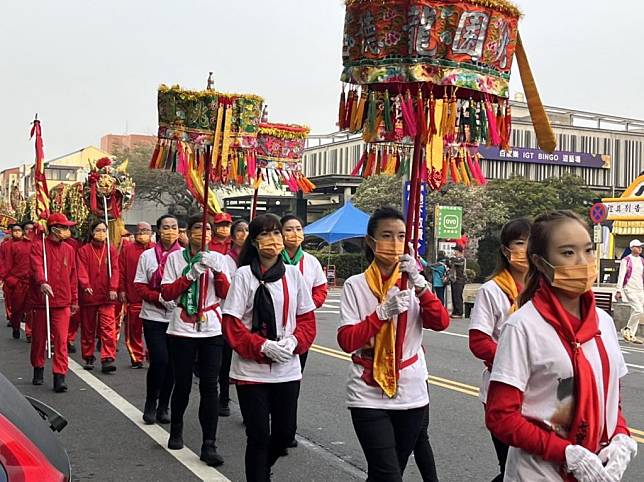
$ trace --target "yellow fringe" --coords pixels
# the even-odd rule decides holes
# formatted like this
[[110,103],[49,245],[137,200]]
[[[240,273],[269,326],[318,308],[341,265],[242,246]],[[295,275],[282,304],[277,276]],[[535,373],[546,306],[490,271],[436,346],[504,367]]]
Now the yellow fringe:
[[260,125],[259,130],[260,135],[270,136],[285,139],[306,139],[310,132],[310,128],[306,126],[302,126],[293,124],[284,125],[282,126],[290,129],[281,128],[279,124],[275,124],[270,127]]
[[[460,0],[464,3],[468,3],[493,9],[507,13],[517,17],[521,16],[522,14],[521,10],[513,3],[507,0]],[[345,0],[346,6],[351,6],[368,3],[376,3],[383,4],[388,2],[381,0]]]
[[[426,163],[427,167],[430,171],[433,170],[441,171],[443,163],[443,153],[444,149],[443,140],[443,136],[439,131],[437,133],[431,136],[430,142],[426,148]],[[443,116],[444,101],[440,99],[436,101],[434,111],[435,125],[438,126],[442,124]]]
[[157,90],[161,93],[168,93],[173,92],[181,95],[184,99],[191,100],[197,100],[210,99],[214,96],[228,100],[234,100],[240,98],[255,101],[264,101],[263,97],[253,94],[248,94],[226,93],[210,90],[198,91],[183,89],[178,85],[174,85],[169,87],[162,83]]
[[217,111],[216,118],[216,124],[213,143],[211,161],[211,166],[215,166],[217,163],[220,150],[221,137],[222,133],[221,131],[224,114],[224,108],[223,104],[220,104]]
[[228,161],[229,151],[232,140],[231,134],[232,124],[232,106],[228,105],[226,108],[223,136],[221,156],[221,166],[228,166]]

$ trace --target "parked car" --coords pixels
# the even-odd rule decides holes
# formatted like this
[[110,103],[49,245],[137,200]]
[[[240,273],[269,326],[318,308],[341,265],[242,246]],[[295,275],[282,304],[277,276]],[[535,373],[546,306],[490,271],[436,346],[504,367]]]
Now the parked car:
[[66,482],[71,480],[71,469],[68,455],[55,432],[60,432],[67,424],[67,420],[51,407],[36,399],[22,395],[8,379],[0,373],[0,482],[22,481],[27,482]]

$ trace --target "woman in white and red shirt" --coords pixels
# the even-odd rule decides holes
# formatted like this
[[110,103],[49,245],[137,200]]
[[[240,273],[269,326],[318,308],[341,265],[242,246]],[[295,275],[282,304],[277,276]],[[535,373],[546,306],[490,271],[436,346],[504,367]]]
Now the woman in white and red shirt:
[[614,322],[606,312],[596,308],[592,287],[597,275],[593,245],[585,222],[572,211],[558,211],[540,216],[534,222],[528,244],[530,266],[526,285],[519,299],[520,309],[507,320],[496,350],[487,398],[486,424],[495,437],[510,446],[505,471],[505,480],[517,481],[554,480],[576,480],[584,482],[621,480],[629,462],[637,453],[637,444],[631,439],[620,405],[620,379],[627,371],[617,338]]
[[[302,245],[304,238],[303,224],[300,218],[294,215],[286,215],[280,219],[282,227],[282,233],[284,241],[284,249],[281,254],[285,264],[296,266],[303,275],[305,283],[311,294],[316,309],[322,307],[327,297],[328,291],[327,278],[318,259],[303,250]],[[308,351],[300,355],[300,360],[303,372],[308,355]]]
[[[500,236],[501,245],[499,249],[497,265],[495,271],[488,281],[483,284],[478,292],[470,318],[469,335],[469,346],[472,353],[483,362],[485,366],[482,376],[479,399],[485,405],[490,374],[500,334],[507,318],[516,310],[519,294],[523,289],[528,268],[527,245],[532,223],[524,217],[507,222],[503,227]],[[500,468],[500,473],[493,481],[502,481],[509,447],[492,435],[493,442]]]
[[249,225],[249,235],[241,254],[239,267],[233,278],[225,303],[223,327],[226,340],[234,350],[230,375],[236,382],[240,407],[246,424],[247,444],[245,458],[246,480],[253,482],[270,480],[270,469],[295,436],[297,420],[297,403],[302,376],[299,355],[307,351],[315,338],[316,331],[314,311],[315,306],[301,274],[296,267],[284,265],[280,255],[283,243],[279,218],[271,214],[259,215]]
[[[402,214],[395,209],[383,208],[376,211],[369,220],[366,241],[366,255],[371,264],[365,272],[348,279],[343,288],[340,313],[340,326],[337,335],[339,346],[352,356],[347,388],[347,401],[354,427],[368,463],[368,477],[370,481],[394,482],[401,481],[408,458],[417,443],[429,403],[427,384],[428,373],[422,343],[423,327],[438,331],[446,329],[449,323],[449,315],[439,300],[431,291],[418,269],[418,265],[413,255],[403,255],[406,227]],[[400,285],[401,272],[407,272],[412,289]]]
[[[218,421],[218,400],[217,385],[224,343],[221,322],[221,305],[228,293],[229,281],[226,275],[223,254],[212,252],[201,252],[203,223],[200,216],[189,218],[187,231],[190,245],[168,256],[161,284],[162,299],[174,301],[178,307],[172,311],[167,332],[170,358],[174,374],[175,384],[171,399],[171,427],[168,448],[175,450],[183,448],[183,416],[189,401],[194,365],[199,364],[199,389],[200,395],[199,418],[202,430],[201,459],[211,466],[221,465],[224,461],[217,452],[215,443]],[[203,305],[200,306],[201,275],[205,275],[206,292]],[[211,225],[206,225],[206,246],[211,234]]]

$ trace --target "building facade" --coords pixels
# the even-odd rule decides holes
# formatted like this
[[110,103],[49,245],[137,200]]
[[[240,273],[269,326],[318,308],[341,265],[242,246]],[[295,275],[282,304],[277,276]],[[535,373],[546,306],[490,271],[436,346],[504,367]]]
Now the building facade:
[[157,137],[155,136],[136,134],[121,135],[111,134],[107,134],[101,138],[100,145],[101,150],[105,151],[111,154],[115,154],[115,152],[120,151],[133,149],[139,146],[152,147],[153,149],[157,141]]
[[[590,189],[614,196],[622,192],[644,171],[644,121],[551,107],[545,107],[557,139],[557,149],[554,154],[545,153],[537,148],[535,135],[526,104],[520,101],[511,101],[513,112],[512,148],[507,151],[482,147],[480,151],[482,156],[481,165],[487,179],[507,179],[513,176],[522,176],[535,181],[572,174],[582,177]],[[328,135],[314,135],[309,138],[303,161],[304,172],[310,179],[322,176],[349,176],[356,166],[365,148],[360,135],[349,135],[342,132]]]

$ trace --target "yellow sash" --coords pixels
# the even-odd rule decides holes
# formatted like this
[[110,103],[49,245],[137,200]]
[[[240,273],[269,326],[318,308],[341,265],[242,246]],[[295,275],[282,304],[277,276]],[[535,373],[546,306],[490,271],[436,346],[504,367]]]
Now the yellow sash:
[[[397,390],[397,381],[395,347],[395,339],[396,337],[395,326],[392,320],[388,320],[380,329],[375,337],[373,371],[373,377],[375,381],[389,398],[393,398],[396,394]],[[383,281],[381,273],[375,262],[372,263],[365,272],[365,278],[370,289],[380,303],[384,302],[388,292],[399,280],[401,276],[397,266],[394,270],[394,274],[388,279]]]
[[512,314],[517,310],[517,306],[518,290],[514,279],[508,270],[505,270],[493,278],[495,282],[507,296],[510,301],[511,307],[508,314]]

